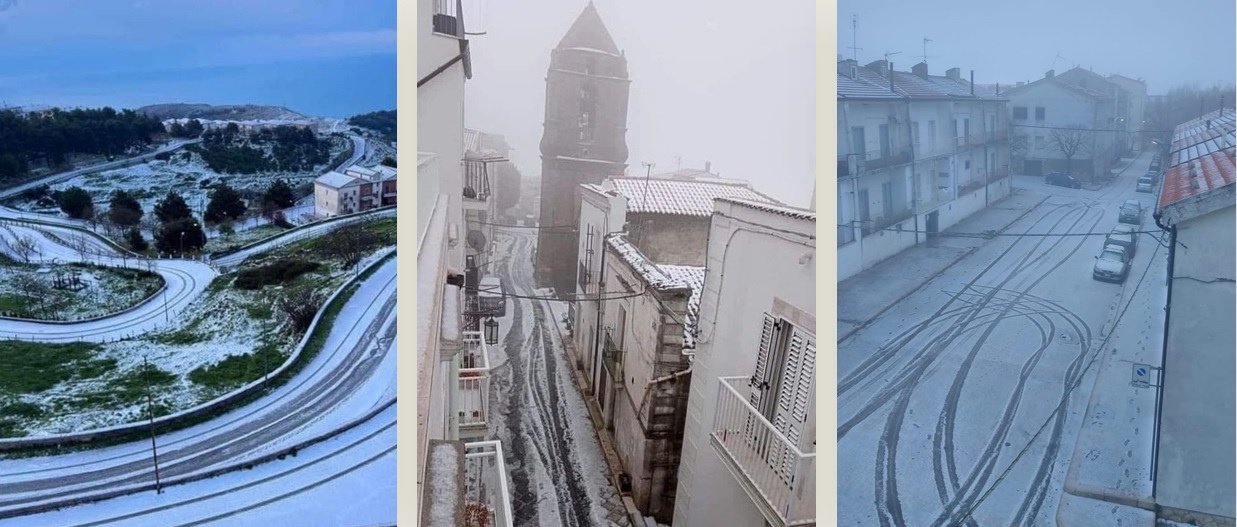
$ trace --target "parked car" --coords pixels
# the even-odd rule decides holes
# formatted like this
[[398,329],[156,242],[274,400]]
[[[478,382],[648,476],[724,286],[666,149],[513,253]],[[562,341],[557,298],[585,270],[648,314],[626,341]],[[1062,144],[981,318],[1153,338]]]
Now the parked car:
[[1135,225],[1141,225],[1142,221],[1142,208],[1140,202],[1136,200],[1126,200],[1120,209],[1119,216],[1119,223]]
[[1110,232],[1107,236],[1104,243],[1105,246],[1112,245],[1116,245],[1122,247],[1126,252],[1131,260],[1135,257],[1138,236],[1132,226],[1120,224]]
[[1153,181],[1158,182],[1162,174],[1159,170],[1150,170],[1142,177],[1150,177]]
[[1046,184],[1078,189],[1083,188],[1080,182],[1068,174],[1061,172],[1051,172],[1046,178]]
[[1136,189],[1137,192],[1143,192],[1152,193],[1155,185],[1155,181],[1152,177],[1148,176],[1144,176],[1139,178],[1137,182]]
[[1122,283],[1126,280],[1130,267],[1130,260],[1123,248],[1117,245],[1106,245],[1100,255],[1096,256],[1096,262],[1093,269],[1093,279],[1103,281]]

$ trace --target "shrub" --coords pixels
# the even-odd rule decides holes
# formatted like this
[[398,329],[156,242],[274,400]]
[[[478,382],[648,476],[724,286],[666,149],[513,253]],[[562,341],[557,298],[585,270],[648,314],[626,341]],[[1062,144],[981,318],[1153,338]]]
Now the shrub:
[[314,271],[320,267],[319,263],[296,259],[280,260],[268,265],[240,270],[234,283],[235,287],[242,289],[255,290],[267,285],[274,285],[288,282],[306,273]]

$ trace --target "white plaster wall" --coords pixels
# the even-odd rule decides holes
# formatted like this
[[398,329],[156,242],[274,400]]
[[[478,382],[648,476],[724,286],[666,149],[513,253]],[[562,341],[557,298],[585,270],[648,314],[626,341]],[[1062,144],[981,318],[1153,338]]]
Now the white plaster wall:
[[[465,79],[463,61],[458,61],[450,68],[417,89],[417,127],[418,151],[436,154],[440,178],[439,191],[448,195],[450,215],[448,221],[463,229],[462,206],[462,176],[464,105]],[[459,53],[459,41],[455,38],[434,34],[432,30],[432,4],[430,0],[418,0],[418,6],[417,79],[423,78]],[[451,251],[448,264],[454,267],[463,267],[462,250]]]
[[315,209],[318,214],[330,216],[338,215],[338,194],[336,189],[320,185],[315,185]]
[[[1235,488],[1233,474],[1237,467],[1232,446],[1237,441],[1234,399],[1232,395],[1233,373],[1237,366],[1234,354],[1237,345],[1232,324],[1237,315],[1234,301],[1237,295],[1234,283],[1237,251],[1234,207],[1230,207],[1178,224],[1178,241],[1185,245],[1176,247],[1167,346],[1157,480],[1157,502],[1165,506],[1233,517]],[[1206,283],[1218,279],[1231,280]]]
[[[708,269],[700,306],[701,333],[693,369],[674,518],[675,527],[730,525],[764,525],[755,505],[724,466],[709,441],[718,389],[718,377],[752,375],[764,314],[771,310],[774,298],[778,298],[808,313],[815,314],[815,258],[799,264],[800,257],[815,250],[814,242],[801,245],[772,236],[738,229],[753,229],[749,225],[715,214],[711,225],[708,248]],[[717,210],[723,214],[785,230],[815,235],[815,223],[732,205],[717,201]],[[780,234],[786,238],[799,239],[794,235]],[[814,415],[814,407],[807,414]]]
[[[1018,125],[1057,127],[1065,127],[1074,126],[1084,128],[1094,128],[1097,117],[1096,105],[1092,100],[1069,89],[1050,83],[1041,83],[1008,95],[1011,120],[1011,124]],[[1027,159],[1065,159],[1058,149],[1052,145],[1050,130],[1041,128],[1021,128],[1014,126],[1010,131],[1027,134],[1028,140]],[[1027,107],[1027,120],[1012,120],[1013,107]],[[1045,107],[1045,118],[1042,122],[1035,119],[1035,107]],[[1036,135],[1044,137],[1044,148],[1036,148]],[[1090,154],[1076,156],[1075,159],[1090,159]]]

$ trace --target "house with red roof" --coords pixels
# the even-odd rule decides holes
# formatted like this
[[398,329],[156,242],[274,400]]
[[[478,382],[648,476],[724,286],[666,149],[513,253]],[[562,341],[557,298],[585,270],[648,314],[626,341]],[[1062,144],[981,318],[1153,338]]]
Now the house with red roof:
[[1157,226],[1168,232],[1168,303],[1165,307],[1165,330],[1152,475],[1153,495],[1160,517],[1196,525],[1232,525],[1237,512],[1233,497],[1237,490],[1233,446],[1237,441],[1237,409],[1233,398],[1237,342],[1233,326],[1237,313],[1237,220],[1235,205],[1237,114],[1226,108],[1176,126],[1154,217]]

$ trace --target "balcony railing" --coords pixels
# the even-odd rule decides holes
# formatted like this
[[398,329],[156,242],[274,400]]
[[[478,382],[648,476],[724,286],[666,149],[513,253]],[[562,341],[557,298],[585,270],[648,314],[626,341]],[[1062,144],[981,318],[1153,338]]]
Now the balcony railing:
[[457,409],[461,431],[480,429],[483,434],[487,426],[488,412],[488,392],[490,377],[490,366],[488,358],[488,347],[479,331],[464,331],[462,335],[466,346],[465,352],[459,354],[458,404]]
[[464,160],[464,167],[463,192],[465,198],[483,201],[489,198],[491,191],[486,162],[477,160]]
[[877,231],[881,230],[898,223],[911,219],[914,215],[910,209],[901,209],[903,210],[893,211],[886,215],[869,222],[863,226],[862,235],[867,236]]
[[469,527],[513,527],[513,517],[510,494],[502,446],[498,440],[465,443],[465,466],[466,482],[464,495],[465,517],[464,526]]
[[906,147],[892,149],[888,153],[870,152],[863,154],[843,154],[838,156],[837,165],[837,177],[857,176],[867,172],[872,172],[891,167],[912,162],[911,150]]
[[433,13],[433,32],[463,38],[464,36],[464,30],[462,18],[462,0],[434,0],[433,5],[434,9]]
[[719,377],[718,397],[713,427],[710,433],[711,442],[727,466],[770,523],[777,526],[810,525],[815,524],[815,452],[804,452],[779,431],[746,400],[739,390],[747,388],[749,379],[745,377]]
[[607,331],[604,338],[603,358],[603,364],[609,373],[611,379],[615,379],[618,385],[623,385],[620,381],[624,378],[621,357],[621,351],[615,344],[609,331]]

